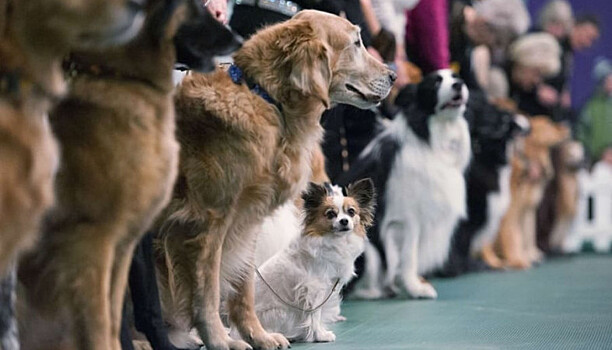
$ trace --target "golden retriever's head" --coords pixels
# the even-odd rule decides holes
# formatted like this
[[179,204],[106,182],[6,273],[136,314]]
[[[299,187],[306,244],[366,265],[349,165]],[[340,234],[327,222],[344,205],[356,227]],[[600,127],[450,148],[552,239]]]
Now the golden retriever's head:
[[255,34],[234,57],[236,64],[244,70],[247,76],[258,82],[277,100],[285,102],[316,98],[328,109],[333,103],[346,103],[361,108],[368,108],[376,105],[387,96],[396,77],[395,73],[368,53],[361,40],[359,27],[340,17],[313,10],[306,10],[297,14],[293,19],[267,28]]
[[531,144],[537,146],[550,148],[558,144],[567,139],[570,135],[570,129],[565,125],[561,123],[555,123],[545,116],[537,116],[530,118],[530,125],[531,129],[530,133],[527,137],[527,141]]

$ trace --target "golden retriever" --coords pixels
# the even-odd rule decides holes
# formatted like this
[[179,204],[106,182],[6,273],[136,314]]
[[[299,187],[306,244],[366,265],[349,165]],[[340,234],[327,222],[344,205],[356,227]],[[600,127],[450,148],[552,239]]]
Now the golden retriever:
[[[247,80],[260,85],[277,104],[270,103],[251,91],[247,85],[234,83],[227,72],[222,70],[210,75],[190,74],[183,80],[176,97],[178,139],[181,145],[179,175],[171,202],[156,225],[160,235],[158,250],[162,303],[171,326],[186,331],[195,326],[208,350],[228,349],[268,349],[287,348],[288,342],[281,334],[268,334],[262,327],[254,311],[253,258],[256,240],[256,229],[273,210],[302,191],[311,175],[311,155],[323,135],[319,122],[321,113],[335,103],[348,103],[363,108],[375,106],[387,95],[395,78],[395,74],[371,56],[362,44],[358,27],[339,17],[316,11],[303,11],[289,21],[269,27],[255,34],[234,56],[235,65],[241,69]],[[221,294],[227,302],[229,320],[246,342],[230,338],[219,315]]]
[[77,2],[69,0],[0,0],[0,162],[2,169],[0,173],[0,276],[6,272],[7,267],[16,257],[18,253],[34,244],[42,215],[53,201],[52,178],[58,162],[57,146],[48,127],[46,112],[62,95],[65,89],[61,60],[70,48],[97,47],[124,42],[134,36],[142,25],[143,16],[140,1],[116,0],[94,0]]
[[553,176],[553,170],[550,157],[550,148],[558,144],[569,137],[569,129],[566,125],[555,124],[547,116],[538,116],[530,118],[531,132],[517,148],[519,149],[513,157],[510,182],[511,198],[508,209],[501,222],[496,244],[500,256],[495,255],[492,247],[483,248],[483,260],[492,267],[506,267],[520,269],[529,268],[533,263],[538,262],[542,259],[542,254],[536,246],[536,212],[547,184]]
[[[199,1],[151,0],[143,29],[137,37],[128,44],[110,49],[72,53],[67,71],[71,77],[69,94],[50,115],[51,125],[62,147],[62,158],[55,182],[57,201],[45,221],[43,237],[36,251],[23,258],[20,277],[27,289],[29,302],[43,315],[64,316],[73,329],[71,341],[77,349],[98,350],[120,350],[119,334],[126,283],[134,246],[168,200],[177,171],[179,147],[174,134],[175,128],[172,73],[175,60],[174,34],[183,21],[205,13]],[[36,349],[31,339],[42,331],[28,326],[28,322],[22,337],[25,349]]]

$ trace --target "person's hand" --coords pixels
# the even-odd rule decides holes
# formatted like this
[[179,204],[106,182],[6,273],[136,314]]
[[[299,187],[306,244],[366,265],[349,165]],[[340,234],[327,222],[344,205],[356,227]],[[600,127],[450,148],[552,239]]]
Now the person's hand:
[[561,95],[561,100],[560,102],[562,107],[566,108],[570,108],[571,106],[571,96],[568,90],[564,90],[562,94]]
[[550,106],[554,105],[558,102],[559,98],[559,94],[554,88],[550,86],[545,84],[541,84],[537,89],[537,94],[539,102],[546,106]]
[[397,78],[394,83],[395,87],[400,89],[404,86],[411,83],[410,78],[405,62],[400,58],[396,58],[395,61]]
[[203,2],[206,6],[209,12],[220,22],[226,25],[228,21],[227,14],[227,0],[203,0]]
[[612,165],[612,147],[607,147],[609,148],[605,149],[601,157],[601,161],[608,163],[611,167]]

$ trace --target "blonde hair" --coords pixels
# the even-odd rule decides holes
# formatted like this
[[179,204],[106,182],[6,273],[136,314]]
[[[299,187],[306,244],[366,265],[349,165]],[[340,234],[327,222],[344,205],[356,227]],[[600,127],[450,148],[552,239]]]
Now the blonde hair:
[[499,31],[504,32],[517,36],[525,33],[529,27],[531,22],[530,16],[524,3],[522,0],[485,0],[474,3],[474,8],[478,15],[484,18],[487,23]]
[[562,25],[566,33],[569,33],[572,28],[574,24],[574,16],[572,8],[568,1],[564,0],[551,0],[545,5],[540,14],[539,19],[539,24],[542,29],[545,30],[546,26],[551,23],[558,24]]
[[547,33],[535,33],[523,36],[514,42],[510,47],[510,57],[513,62],[524,66],[537,69],[546,76],[557,74],[561,67],[560,59],[561,49],[556,39],[551,35]]

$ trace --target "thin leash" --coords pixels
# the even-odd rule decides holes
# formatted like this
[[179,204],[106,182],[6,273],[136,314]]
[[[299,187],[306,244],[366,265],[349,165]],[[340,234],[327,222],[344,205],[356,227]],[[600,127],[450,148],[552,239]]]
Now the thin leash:
[[292,304],[283,299],[272,287],[263,277],[258,268],[255,269],[255,270],[260,279],[261,279],[268,288],[281,302],[287,306],[302,312],[308,313],[312,313],[316,311],[322,307],[331,297],[335,291],[340,281],[340,278],[336,279],[336,281],[333,286],[331,291],[328,296],[324,299],[322,303],[315,307],[310,309],[303,309]]

